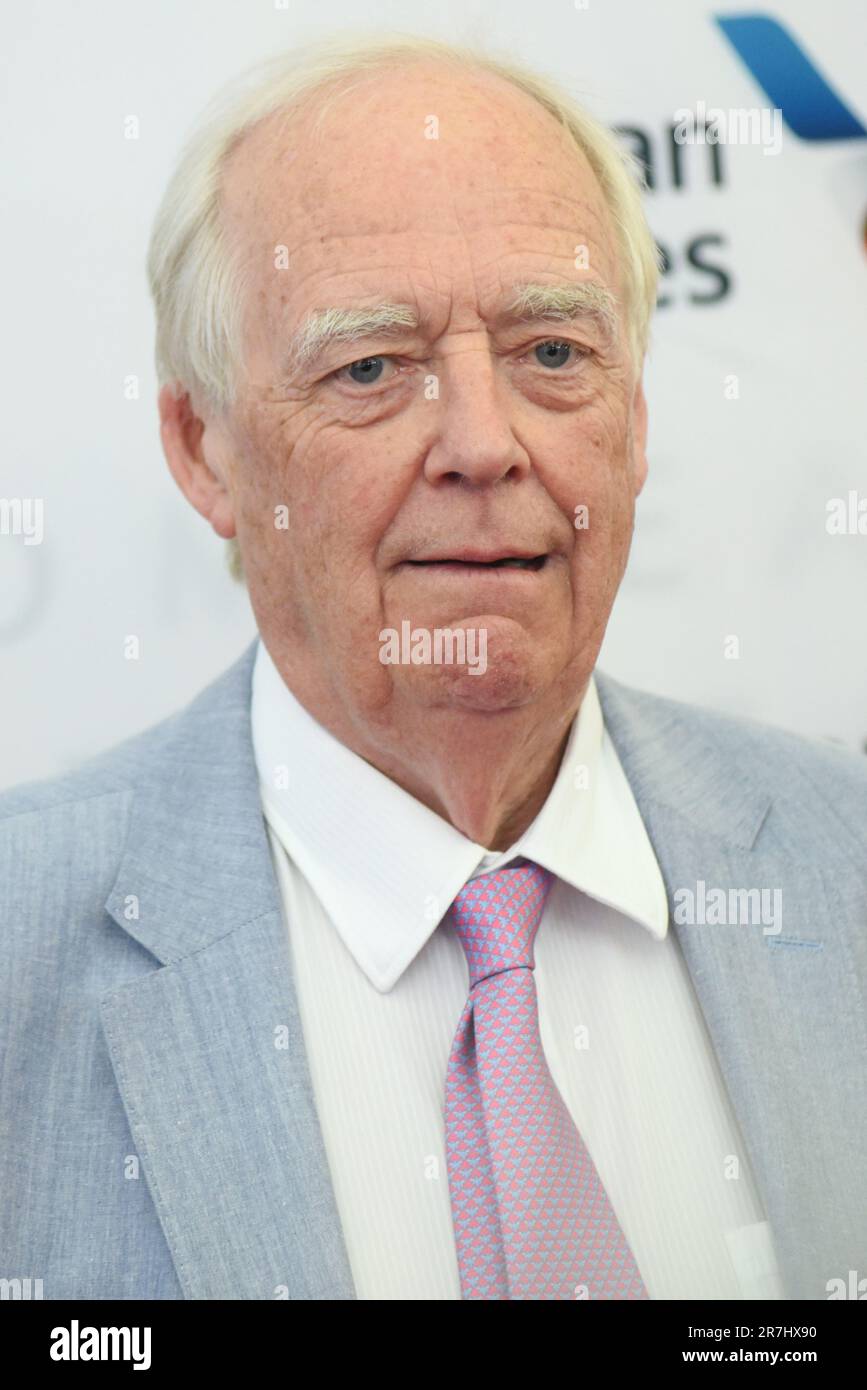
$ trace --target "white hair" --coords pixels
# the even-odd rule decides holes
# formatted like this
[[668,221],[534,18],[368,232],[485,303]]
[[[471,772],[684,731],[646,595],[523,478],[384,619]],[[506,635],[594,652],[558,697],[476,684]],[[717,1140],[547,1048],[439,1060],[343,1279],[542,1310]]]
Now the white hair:
[[[656,300],[660,256],[642,207],[640,166],[605,126],[590,115],[555,80],[481,49],[403,33],[349,34],[344,32],[292,50],[252,67],[216,95],[182,153],[156,213],[148,251],[147,272],[156,313],[156,366],[160,387],[170,385],[177,396],[187,393],[197,414],[230,409],[242,371],[241,351],[246,282],[242,249],[231,244],[222,218],[221,191],[226,160],[240,141],[261,121],[279,111],[289,119],[314,99],[319,125],[331,103],[374,72],[431,60],[465,71],[494,73],[538,101],[564,128],[587,159],[599,183],[611,217],[619,249],[625,301],[623,308],[633,366],[640,373],[648,343],[650,321]],[[235,578],[242,578],[239,548],[231,541],[229,563]]]

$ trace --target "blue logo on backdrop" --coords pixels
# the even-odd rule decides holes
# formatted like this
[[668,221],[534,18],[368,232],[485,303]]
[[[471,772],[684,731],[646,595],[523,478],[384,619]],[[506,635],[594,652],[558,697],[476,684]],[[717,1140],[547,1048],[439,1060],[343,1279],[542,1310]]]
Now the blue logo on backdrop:
[[766,15],[738,15],[729,17],[717,16],[716,22],[754,78],[763,89],[773,106],[780,109],[785,123],[796,136],[808,142],[867,138],[867,130],[817,69],[792,36],[778,21]]

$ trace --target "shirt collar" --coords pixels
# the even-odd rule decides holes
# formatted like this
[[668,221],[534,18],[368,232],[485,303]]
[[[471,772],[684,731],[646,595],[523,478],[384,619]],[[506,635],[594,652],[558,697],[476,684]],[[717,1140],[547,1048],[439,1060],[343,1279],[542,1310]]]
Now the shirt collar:
[[325,730],[289,691],[260,638],[252,678],[251,728],[264,814],[279,841],[309,883],[356,962],[379,992],[389,991],[431,935],[468,879],[519,857],[530,858],[578,890],[621,911],[659,938],[666,934],[668,918],[665,886],[640,814],[605,727],[593,677],[572,725],[556,780],[540,812],[518,841],[506,852],[492,853],[469,839]]

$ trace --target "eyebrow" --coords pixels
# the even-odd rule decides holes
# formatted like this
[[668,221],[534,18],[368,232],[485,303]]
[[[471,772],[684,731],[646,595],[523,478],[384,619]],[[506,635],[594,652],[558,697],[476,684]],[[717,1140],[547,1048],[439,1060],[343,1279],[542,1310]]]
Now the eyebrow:
[[[290,374],[311,366],[335,343],[358,343],[372,337],[402,336],[408,330],[418,330],[420,324],[416,310],[409,304],[386,302],[367,308],[333,307],[314,311],[305,320],[290,342],[287,357],[287,369]],[[594,320],[612,344],[618,339],[617,303],[612,292],[595,281],[521,284],[513,286],[513,297],[505,309],[496,316],[498,322],[528,323],[542,321],[563,323],[586,317]]]

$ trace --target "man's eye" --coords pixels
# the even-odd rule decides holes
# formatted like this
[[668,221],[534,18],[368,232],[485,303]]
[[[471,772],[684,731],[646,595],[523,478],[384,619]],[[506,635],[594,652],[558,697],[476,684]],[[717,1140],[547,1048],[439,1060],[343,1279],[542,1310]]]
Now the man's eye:
[[579,348],[576,344],[562,340],[546,340],[545,342],[538,344],[534,350],[538,362],[543,366],[554,369],[560,368],[569,363],[569,354],[577,355],[579,359],[587,355],[585,351]]
[[373,356],[360,359],[335,372],[335,378],[340,379],[346,372],[354,383],[362,385],[373,384],[381,377],[385,364],[388,359],[382,356]]
[[[588,351],[567,340],[552,339],[544,341],[535,347],[536,360],[546,368],[556,370],[575,363],[589,355]],[[388,356],[379,355],[360,358],[333,373],[335,380],[348,379],[358,385],[372,385],[381,380],[387,364],[392,361]]]

